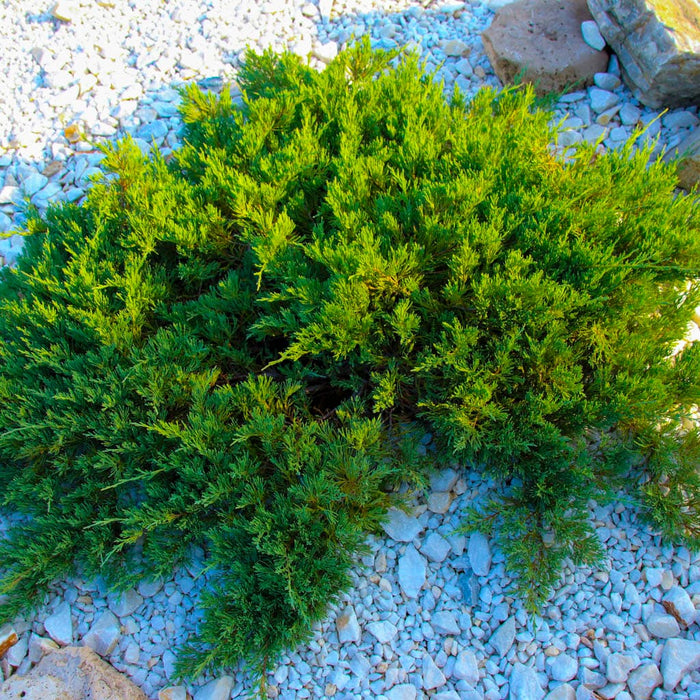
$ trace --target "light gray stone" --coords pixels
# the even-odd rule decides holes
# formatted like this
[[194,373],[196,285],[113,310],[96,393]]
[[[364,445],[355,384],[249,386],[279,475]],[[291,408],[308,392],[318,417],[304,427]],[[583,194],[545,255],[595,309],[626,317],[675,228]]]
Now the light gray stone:
[[57,644],[65,646],[73,643],[73,629],[70,606],[67,602],[63,602],[57,608],[55,612],[44,621],[44,626],[48,634]]
[[448,511],[452,500],[452,495],[448,492],[431,492],[427,499],[427,507],[430,512],[438,514],[443,514]]
[[427,557],[430,561],[441,562],[446,558],[451,548],[450,543],[443,537],[436,532],[432,532],[421,545],[421,553]]
[[426,562],[424,557],[420,555],[412,544],[407,546],[405,553],[399,558],[398,569],[398,574],[399,584],[404,594],[409,598],[417,598],[420,591],[426,580]]
[[515,617],[510,617],[494,631],[489,641],[500,657],[504,657],[512,646],[515,638],[516,628]]
[[662,118],[662,123],[665,128],[672,130],[694,128],[698,126],[698,117],[690,111],[684,110],[667,113]]
[[106,611],[98,618],[97,618],[86,635],[82,639],[83,644],[91,648],[101,656],[108,656],[116,647],[121,636],[121,630],[119,621],[115,615],[110,611]]
[[481,576],[487,576],[490,570],[491,562],[491,553],[488,539],[483,533],[477,532],[473,532],[470,537],[468,547],[468,556],[471,567],[475,574]]
[[581,34],[584,41],[588,46],[597,51],[602,51],[605,47],[606,43],[605,40],[601,34],[596,22],[592,20],[588,20],[581,23]]
[[424,529],[418,519],[412,516],[408,515],[402,510],[391,508],[388,513],[388,518],[382,526],[387,535],[396,541],[401,542],[410,542],[421,533]]
[[387,700],[415,700],[417,696],[417,690],[414,685],[408,683],[404,683],[395,686],[385,693]]
[[430,622],[435,631],[441,634],[455,636],[459,635],[462,632],[453,613],[448,611],[440,611],[432,616]]
[[607,680],[612,683],[622,683],[626,682],[631,671],[635,669],[639,663],[637,659],[631,655],[619,653],[614,653],[609,655],[607,662],[607,666],[606,670]]
[[576,659],[570,655],[565,653],[563,653],[555,657],[550,667],[552,676],[556,681],[569,681],[575,678],[578,672],[578,663]]
[[383,645],[390,644],[396,638],[398,631],[395,625],[385,619],[384,621],[374,622],[369,623],[367,626],[368,631]]
[[594,77],[594,82],[597,87],[603,90],[609,91],[613,91],[621,85],[621,81],[617,75],[610,73],[596,73]]
[[535,669],[518,662],[513,665],[509,681],[509,700],[542,700],[545,694],[540,684]]
[[634,94],[641,102],[655,109],[663,106],[674,107],[696,103],[700,97],[700,15],[696,0],[588,0],[588,5],[601,33],[619,60],[624,78]]
[[633,105],[625,103],[620,110],[619,114],[620,116],[620,120],[623,125],[632,126],[636,126],[641,116],[641,110]]
[[159,579],[155,581],[143,581],[138,584],[137,588],[138,592],[144,599],[149,598],[155,595],[162,589],[163,585],[163,579]]
[[194,694],[194,700],[228,700],[234,685],[234,676],[226,675],[213,680],[204,686]]
[[700,642],[683,639],[670,639],[665,643],[661,659],[661,674],[663,678],[663,686],[666,691],[673,691],[685,674],[700,667]]
[[473,686],[477,684],[479,680],[479,674],[477,660],[475,654],[470,650],[463,650],[457,655],[454,666],[452,676],[458,680],[462,680]]
[[631,672],[627,682],[634,700],[649,700],[655,688],[662,684],[663,678],[656,664],[652,663],[648,663]]
[[447,39],[442,41],[440,47],[447,57],[460,57],[470,52],[470,47],[462,41],[458,39]]
[[121,594],[109,594],[108,599],[108,608],[118,617],[125,617],[134,613],[143,603],[143,597],[132,588]]
[[30,197],[38,192],[48,184],[48,178],[45,176],[37,172],[33,172],[21,182],[21,187],[24,193]]
[[690,597],[684,589],[678,586],[674,586],[663,595],[662,604],[665,610],[675,618],[679,624],[688,627],[695,622],[696,616],[696,610]]
[[[452,490],[459,477],[457,471],[451,468],[448,468],[435,473],[431,474],[430,479],[430,487],[431,491],[442,492],[448,492]],[[463,72],[459,70],[459,62],[456,67],[459,72]]]
[[39,662],[43,656],[58,649],[58,645],[51,639],[32,634],[29,639],[28,657],[33,664],[35,664]]
[[545,700],[576,700],[576,692],[572,686],[568,683],[563,683],[563,684],[552,690],[545,696]]
[[422,669],[422,678],[423,688],[426,690],[431,690],[445,685],[446,681],[445,675],[443,673],[438,667],[432,657],[427,653],[423,656]]
[[17,668],[22,662],[27,655],[28,650],[29,638],[29,634],[25,634],[20,636],[16,644],[10,647],[4,655],[3,659],[9,663],[12,667]]
[[592,110],[597,113],[605,112],[615,106],[619,101],[619,96],[612,92],[595,87],[589,88],[589,97]]
[[340,644],[351,643],[358,643],[361,638],[361,631],[353,605],[348,604],[344,610],[336,619],[336,628]]
[[657,614],[652,615],[647,621],[646,626],[649,632],[653,635],[660,638],[667,639],[675,637],[680,634],[680,628],[677,621],[673,616],[666,614]]
[[602,620],[607,629],[615,633],[620,633],[624,630],[625,624],[624,620],[620,616],[613,613],[608,614],[603,616]]

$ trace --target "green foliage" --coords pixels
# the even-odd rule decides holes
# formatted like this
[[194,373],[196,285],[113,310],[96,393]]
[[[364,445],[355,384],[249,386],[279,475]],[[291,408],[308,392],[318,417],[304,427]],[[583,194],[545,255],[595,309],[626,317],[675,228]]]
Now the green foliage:
[[501,479],[507,488],[483,513],[466,513],[465,527],[492,528],[532,606],[545,600],[567,557],[580,564],[602,556],[586,515],[589,498],[612,498],[622,486],[638,499],[653,526],[694,546],[700,543],[699,431],[688,421],[700,399],[700,348],[695,344],[670,357],[700,301],[700,216],[694,199],[674,194],[673,165],[647,165],[648,151],[598,154],[583,144],[568,163],[551,151],[554,132],[527,90],[481,91],[468,106],[457,92],[449,105],[414,57],[371,51],[366,42],[341,54],[320,74],[292,55],[250,54],[240,76],[244,107],[188,87],[183,94],[184,145],[169,163],[157,156],[147,159],[129,139],[106,151],[106,177],[92,187],[84,206],[60,205],[28,223],[25,253],[14,268],[0,271],[0,469],[4,507],[30,516],[0,547],[5,619],[35,601],[49,582],[74,570],[103,575],[118,590],[146,577],[166,575],[198,545],[205,548],[215,585],[204,597],[205,621],[179,661],[185,675],[244,659],[260,674],[282,651],[301,642],[348,582],[348,570],[367,533],[377,529],[400,481],[421,484],[418,439],[427,428],[435,438],[434,460],[466,460]]

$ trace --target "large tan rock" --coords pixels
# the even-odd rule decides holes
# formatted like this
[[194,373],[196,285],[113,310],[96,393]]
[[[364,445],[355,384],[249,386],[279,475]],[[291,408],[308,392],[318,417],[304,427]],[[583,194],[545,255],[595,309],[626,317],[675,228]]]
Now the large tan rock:
[[485,51],[497,75],[503,84],[511,84],[521,73],[523,82],[533,83],[538,94],[560,91],[576,83],[578,88],[592,84],[594,73],[606,71],[609,56],[603,51],[597,51],[584,42],[581,31],[581,23],[592,19],[585,0],[519,0],[498,10],[490,26],[482,35]]
[[105,662],[89,647],[64,647],[45,656],[27,675],[21,676],[13,675],[0,686],[0,697],[4,700],[95,700],[146,700],[146,695],[129,680]]
[[696,129],[683,141],[674,149],[667,154],[667,160],[673,159],[680,156],[681,160],[678,166],[678,173],[679,186],[686,190],[689,190],[700,182],[700,129]]
[[602,34],[619,58],[625,80],[637,98],[649,107],[676,107],[696,103],[700,98],[700,0],[588,0],[588,4]]

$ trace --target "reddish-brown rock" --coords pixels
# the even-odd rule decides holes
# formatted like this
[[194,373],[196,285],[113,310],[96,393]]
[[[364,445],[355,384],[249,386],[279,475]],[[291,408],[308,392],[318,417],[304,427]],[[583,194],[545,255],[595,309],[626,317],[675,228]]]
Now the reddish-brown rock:
[[13,675],[0,686],[0,697],[4,700],[86,700],[146,700],[146,695],[129,680],[104,661],[89,647],[65,647],[46,655],[26,676]]
[[593,49],[584,42],[581,31],[581,23],[592,19],[585,0],[519,0],[498,10],[490,26],[482,35],[485,51],[499,79],[505,84],[511,84],[517,76],[522,76],[521,81],[534,84],[537,94],[556,92],[575,86],[579,88],[592,85],[594,73],[607,71],[608,53]]

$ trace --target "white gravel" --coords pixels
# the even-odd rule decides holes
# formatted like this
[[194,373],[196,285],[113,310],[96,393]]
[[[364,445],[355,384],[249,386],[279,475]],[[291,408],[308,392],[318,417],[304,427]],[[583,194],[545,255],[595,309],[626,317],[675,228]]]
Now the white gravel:
[[[440,474],[429,493],[420,495],[410,517],[394,514],[385,537],[371,539],[372,556],[364,557],[353,572],[354,588],[316,629],[311,643],[287,654],[269,677],[271,698],[471,699],[530,698],[568,699],[607,698],[700,698],[700,631],[695,610],[700,603],[700,555],[667,544],[638,524],[635,512],[623,506],[591,507],[592,518],[608,551],[608,566],[598,570],[568,568],[540,619],[527,618],[520,602],[512,597],[501,551],[483,536],[453,536],[461,508],[484,497],[491,485],[476,473],[455,469]],[[102,158],[93,143],[130,131],[145,150],[154,142],[166,154],[178,145],[177,86],[193,79],[214,87],[234,78],[245,45],[296,50],[322,68],[353,35],[371,34],[375,45],[387,48],[408,43],[420,49],[430,69],[438,66],[448,94],[456,84],[470,96],[483,84],[498,86],[478,37],[494,13],[484,4],[377,0],[334,2],[330,0],[207,1],[119,0],[62,2],[56,13],[71,21],[55,20],[50,11],[54,3],[42,0],[5,0],[0,8],[4,100],[0,103],[0,232],[22,224],[18,203],[27,197],[41,209],[56,198],[80,202]],[[197,626],[196,599],[207,578],[199,561],[179,571],[168,581],[145,583],[119,601],[107,595],[102,582],[74,580],[53,585],[48,601],[31,619],[14,621],[20,641],[0,663],[6,676],[13,667],[24,673],[53,644],[90,642],[152,698],[171,683],[175,647]],[[584,139],[618,148],[639,124],[649,125],[646,138],[660,137],[656,152],[676,145],[698,125],[697,108],[671,111],[662,117],[638,103],[622,83],[615,59],[593,88],[563,97],[556,106],[555,119],[566,123],[558,144],[563,148]],[[230,669],[231,676],[205,677],[187,689],[196,699],[244,697],[251,684],[241,669]],[[0,240],[0,253],[10,265],[21,250],[21,236]]]

